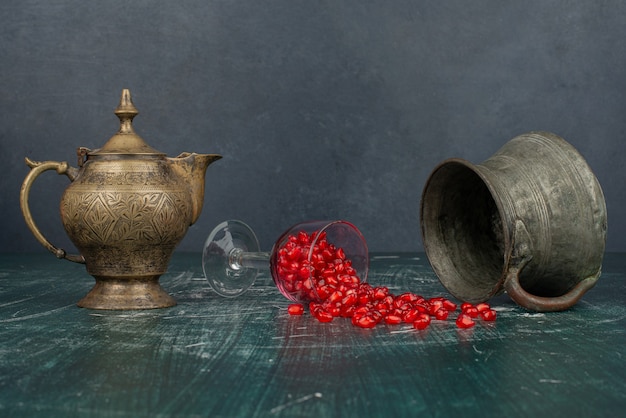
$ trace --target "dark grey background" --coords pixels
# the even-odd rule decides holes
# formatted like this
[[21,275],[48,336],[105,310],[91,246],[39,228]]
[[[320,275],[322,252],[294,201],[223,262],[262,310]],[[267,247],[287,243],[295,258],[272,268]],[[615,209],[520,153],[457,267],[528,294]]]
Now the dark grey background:
[[[4,173],[0,178],[1,251],[44,251],[25,226],[18,205],[19,188],[27,170],[22,159],[76,161],[75,147],[99,148],[119,127],[114,113],[122,88],[130,88],[139,113],[134,128],[149,144],[173,157],[183,151],[223,154],[224,158],[208,168],[205,209],[178,249],[198,252],[213,225],[228,218],[243,219],[255,229],[265,250],[291,223],[312,218],[348,219],[362,229],[372,251],[422,251],[419,229],[419,199],[427,177],[436,164],[448,157],[461,157],[477,163],[486,159],[508,140],[530,130],[548,130],[563,136],[583,154],[599,179],[605,193],[609,214],[608,251],[626,251],[624,136],[626,129],[626,3],[622,1],[350,1],[82,1],[61,0],[51,1],[3,0],[0,6],[0,156]],[[47,172],[34,186],[31,199],[35,219],[54,244],[71,249],[58,217],[58,201],[68,178]]]

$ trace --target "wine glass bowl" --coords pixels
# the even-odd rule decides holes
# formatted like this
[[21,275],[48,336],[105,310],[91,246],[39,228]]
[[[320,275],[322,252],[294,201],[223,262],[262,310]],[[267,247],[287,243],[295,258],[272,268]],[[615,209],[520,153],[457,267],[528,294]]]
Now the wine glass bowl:
[[309,221],[296,224],[283,233],[274,246],[270,260],[270,267],[274,282],[283,295],[294,302],[319,302],[324,300],[341,285],[354,286],[367,280],[369,262],[365,239],[357,228],[349,222],[339,220],[337,221]]

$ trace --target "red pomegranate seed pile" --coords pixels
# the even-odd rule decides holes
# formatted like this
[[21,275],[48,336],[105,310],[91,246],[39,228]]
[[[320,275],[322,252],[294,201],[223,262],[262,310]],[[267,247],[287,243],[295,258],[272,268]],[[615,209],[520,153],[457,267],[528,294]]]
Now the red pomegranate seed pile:
[[[291,235],[286,242],[278,251],[277,272],[281,286],[303,303],[289,304],[288,311],[290,315],[302,315],[304,311],[304,303],[308,303],[310,312],[319,322],[330,322],[337,317],[350,318],[353,325],[363,328],[372,328],[381,323],[392,325],[405,323],[410,324],[416,329],[426,329],[430,324],[432,319],[445,321],[451,313],[457,311],[457,304],[443,297],[426,298],[410,292],[394,295],[384,286],[374,286],[362,282],[343,250],[328,242],[324,232],[319,236],[309,261],[308,255],[317,233],[308,234],[301,232],[297,235]],[[487,303],[472,304],[463,302],[455,324],[460,328],[470,328],[474,326],[478,317],[485,321],[495,321],[497,314]]]
[[[277,285],[290,294],[297,300],[306,302],[331,300],[337,303],[339,295],[348,297],[348,290],[355,290],[361,282],[356,271],[352,266],[351,260],[347,259],[343,249],[337,247],[327,241],[325,231],[318,235],[317,231],[310,234],[302,231],[295,235],[290,235],[287,240],[277,252],[277,258],[275,267],[278,278]],[[316,240],[310,259],[311,243]]]

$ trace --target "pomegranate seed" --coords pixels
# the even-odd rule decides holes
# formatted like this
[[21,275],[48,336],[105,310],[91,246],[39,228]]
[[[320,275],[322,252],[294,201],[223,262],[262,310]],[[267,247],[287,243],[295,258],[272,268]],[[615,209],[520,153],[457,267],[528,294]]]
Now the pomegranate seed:
[[330,286],[327,285],[317,286],[316,291],[317,295],[319,296],[320,300],[325,300],[332,294],[333,290]]
[[488,321],[495,321],[497,316],[497,314],[495,310],[491,309],[487,309],[480,312],[480,314],[483,320]]
[[365,315],[353,317],[353,324],[359,327],[364,328],[372,328],[376,326],[377,322],[371,315],[367,314],[365,314]]
[[382,315],[382,317],[383,317],[390,313],[390,311],[388,309],[384,308],[377,308],[374,310]]
[[399,324],[403,322],[402,317],[392,314],[388,314],[390,315],[386,315],[384,319],[385,323],[393,325]]
[[334,256],[331,250],[330,249],[326,249],[322,251],[322,255],[325,261],[330,261],[334,260]]
[[444,308],[439,308],[435,313],[435,315],[434,315],[437,320],[445,320],[448,318],[449,314],[450,311]]
[[300,231],[297,238],[300,244],[305,245],[310,243],[310,241],[308,236],[305,231]]
[[399,298],[395,298],[397,299],[394,299],[392,306],[399,309],[402,306],[408,303]]
[[343,297],[343,293],[341,291],[337,290],[330,295],[327,300],[333,303],[335,303],[341,301]]
[[411,309],[413,309],[413,305],[409,303],[405,303],[400,306],[397,306],[397,308],[401,311],[406,312],[410,310]]
[[331,286],[336,286],[340,283],[339,282],[336,276],[332,276],[324,276],[324,278],[327,284]]
[[347,259],[344,251],[342,248],[338,248],[336,251],[335,255],[336,259],[343,260]]
[[334,282],[337,283],[339,282],[337,278],[335,269],[333,268],[326,268],[321,272],[322,276],[330,282]]
[[361,305],[356,308],[355,309],[354,314],[357,315],[362,315],[367,313],[371,309],[367,306],[365,305]]
[[332,314],[327,311],[323,309],[317,309],[319,310],[313,312],[313,316],[320,322],[324,323],[331,322],[334,318]]
[[404,314],[402,318],[404,322],[409,323],[411,323],[415,321],[419,316],[424,315],[418,311],[420,310],[414,309],[416,308],[412,308],[407,311]]
[[302,304],[296,303],[294,304],[290,304],[288,307],[288,313],[291,315],[302,315],[304,312],[304,307]]
[[291,261],[295,261],[299,259],[302,253],[302,247],[296,247],[287,252],[287,258]]
[[388,292],[389,292],[387,287],[375,287],[374,290],[373,298],[377,300],[381,300],[385,298],[388,294]]
[[397,299],[398,299],[405,302],[416,302],[418,298],[418,296],[412,293],[408,292],[407,292],[398,296]]
[[429,315],[424,313],[420,313],[413,323],[413,328],[420,330],[427,328],[431,321],[431,320]]
[[346,307],[351,306],[356,304],[358,300],[356,293],[348,293],[342,298],[341,303],[341,305]]
[[327,307],[328,312],[334,317],[338,317],[341,316],[342,312],[341,307],[339,306],[333,306],[328,308]]
[[429,307],[423,304],[414,304],[413,306],[421,313],[429,313]]
[[381,301],[384,303],[389,307],[391,308],[393,305],[394,301],[394,297],[392,295],[388,295]]
[[298,271],[298,277],[302,279],[307,279],[310,277],[311,273],[310,266],[301,266]]
[[470,308],[474,306],[472,304],[467,302],[463,302],[461,305],[461,310],[464,311],[469,308]]
[[441,309],[443,309],[443,301],[441,300],[430,301],[429,312],[431,315],[435,315],[435,313]]
[[465,329],[473,327],[475,325],[475,321],[468,315],[464,313],[462,313],[457,317],[456,322],[457,327]]
[[380,311],[374,309],[367,314],[370,315],[377,323],[381,321],[383,321],[382,320],[384,316]]
[[472,307],[469,307],[464,310],[463,309],[463,313],[472,318],[475,318],[479,316],[479,313],[476,307],[470,306]]
[[357,271],[352,267],[351,266],[351,262],[350,264],[347,260],[344,264],[346,266],[345,269],[345,274],[347,274],[351,276],[356,276]]
[[443,301],[443,306],[446,310],[450,311],[454,311],[457,309],[457,305],[453,302],[447,299]]
[[478,312],[482,312],[490,309],[490,306],[486,303],[482,302],[484,303],[480,303],[475,306]]
[[343,305],[341,315],[343,317],[350,318],[354,316],[356,309],[354,305],[350,306],[347,307]]

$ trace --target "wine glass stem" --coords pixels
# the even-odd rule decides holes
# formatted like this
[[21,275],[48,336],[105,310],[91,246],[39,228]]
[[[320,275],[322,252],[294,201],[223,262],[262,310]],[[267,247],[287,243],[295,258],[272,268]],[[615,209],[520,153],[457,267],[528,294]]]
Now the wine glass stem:
[[235,248],[229,253],[229,264],[232,269],[237,270],[244,268],[265,269],[269,268],[270,252],[246,252],[241,249]]

